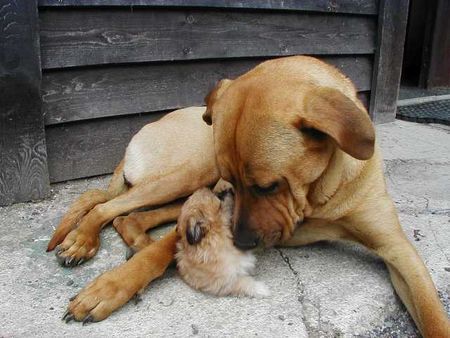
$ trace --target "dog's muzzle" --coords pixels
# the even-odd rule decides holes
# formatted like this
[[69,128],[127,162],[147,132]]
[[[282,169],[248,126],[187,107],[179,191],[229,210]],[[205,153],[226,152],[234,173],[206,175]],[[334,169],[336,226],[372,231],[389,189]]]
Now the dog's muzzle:
[[236,229],[233,235],[233,242],[235,246],[239,249],[244,250],[249,250],[253,249],[257,247],[259,243],[259,239],[257,235],[254,232],[247,230],[245,226],[240,223],[238,223],[236,227]]

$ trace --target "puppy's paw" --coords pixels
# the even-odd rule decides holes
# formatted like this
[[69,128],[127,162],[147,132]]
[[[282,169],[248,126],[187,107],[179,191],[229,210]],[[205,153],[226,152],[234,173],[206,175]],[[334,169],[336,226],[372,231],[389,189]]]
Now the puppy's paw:
[[264,282],[259,281],[255,281],[253,287],[253,294],[252,296],[256,298],[266,298],[270,296],[271,294],[270,290]]

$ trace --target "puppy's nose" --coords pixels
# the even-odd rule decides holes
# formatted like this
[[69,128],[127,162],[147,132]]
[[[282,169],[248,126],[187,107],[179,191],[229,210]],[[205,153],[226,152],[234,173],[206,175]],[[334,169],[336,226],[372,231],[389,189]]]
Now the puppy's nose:
[[249,250],[254,248],[258,245],[259,241],[258,237],[255,233],[248,230],[242,224],[238,224],[236,228],[236,230],[233,237],[233,242],[236,247],[242,250]]

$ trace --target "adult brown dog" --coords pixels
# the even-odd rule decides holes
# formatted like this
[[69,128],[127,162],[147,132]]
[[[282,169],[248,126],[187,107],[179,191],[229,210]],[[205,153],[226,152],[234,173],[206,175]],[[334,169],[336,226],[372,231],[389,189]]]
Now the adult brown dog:
[[[234,238],[236,246],[246,249],[253,248],[260,242],[268,246],[277,244],[293,246],[324,240],[348,240],[362,244],[385,260],[395,288],[423,335],[427,337],[447,337],[450,333],[449,321],[427,270],[414,248],[402,232],[394,206],[386,191],[380,154],[376,146],[373,126],[350,81],[335,69],[313,58],[298,56],[265,62],[235,80],[223,80],[207,98],[207,109],[203,116],[206,122],[213,125],[214,138],[198,125],[208,142],[179,140],[172,145],[165,145],[163,151],[182,158],[166,164],[158,163],[159,167],[147,176],[139,174],[146,134],[131,142],[124,160],[115,172],[108,192],[88,192],[77,201],[62,221],[49,246],[50,250],[61,242],[58,255],[64,264],[70,265],[93,256],[98,248],[98,233],[103,225],[119,215],[139,207],[167,203],[191,193],[202,185],[213,184],[220,176],[234,185],[236,192]],[[87,321],[101,320],[126,302],[155,278],[161,275],[173,258],[177,236],[173,230],[160,241],[151,243],[151,239],[143,234],[145,230],[159,223],[176,219],[179,213],[180,202],[144,213],[117,218],[114,224],[126,242],[141,250],[127,262],[99,277],[70,302],[66,318]],[[170,118],[153,129],[169,131]],[[187,158],[192,142],[197,148],[193,158]],[[127,190],[122,174],[133,186]],[[187,124],[186,129],[196,131],[195,127]],[[172,127],[180,123],[175,116]],[[141,152],[136,144],[142,144]]]

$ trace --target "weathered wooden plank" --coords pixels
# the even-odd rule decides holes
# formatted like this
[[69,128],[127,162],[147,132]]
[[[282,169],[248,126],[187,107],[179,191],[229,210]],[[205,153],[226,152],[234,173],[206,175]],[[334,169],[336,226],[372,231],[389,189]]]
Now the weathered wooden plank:
[[369,54],[375,51],[376,28],[376,17],[366,16],[347,16],[297,12],[274,12],[203,9],[169,9],[161,8],[128,10],[105,8],[100,11],[92,8],[59,10],[52,8],[46,8],[40,12],[41,27],[42,67],[47,69],[100,64],[220,58],[253,57],[265,57],[298,54]]
[[[155,113],[87,120],[71,123],[47,126],[46,131],[50,178],[53,183],[67,180],[111,173],[123,156],[126,146],[131,138],[141,127],[162,117],[166,112]],[[357,94],[366,107],[371,92],[365,91]]]
[[47,195],[49,188],[43,119],[41,111],[40,88],[39,39],[37,24],[37,2],[32,0],[6,0],[1,2],[0,11],[0,150],[1,157],[0,166],[0,205],[7,205],[15,202],[39,199]]
[[374,70],[370,104],[370,111],[371,117],[375,123],[382,123],[394,121],[396,113],[396,105],[399,89],[403,55],[404,41],[405,39],[409,0],[381,0],[378,27],[378,47],[375,55]]
[[[204,97],[216,82],[223,78],[234,78],[258,64],[262,60],[233,60],[193,62],[182,62],[80,69],[61,70],[44,73],[42,87],[44,106],[45,124],[48,125],[100,117],[113,116],[178,108],[193,105],[202,105]],[[350,56],[346,57],[324,57],[323,60],[336,66],[354,81],[358,89],[362,91],[370,89],[372,73],[372,56]]]
[[366,108],[367,110],[369,109],[370,97],[370,91],[361,91],[363,92],[358,92],[358,97],[359,99],[363,104]]
[[304,0],[300,1],[296,0],[215,0],[152,0],[92,0],[88,1],[82,0],[39,0],[39,6],[135,6],[143,6],[168,7],[172,6],[183,7],[207,7],[230,8],[255,9],[286,10],[318,11],[322,12],[362,14],[377,15],[378,0],[341,0],[337,1],[329,0]]
[[448,16],[450,12],[450,1],[446,0],[437,0],[428,7],[428,11],[427,32],[424,43],[423,64],[421,71],[420,81],[426,88],[441,87],[450,87],[450,22]]
[[46,127],[47,148],[49,163],[50,182],[57,182],[84,177],[88,177],[112,172],[123,156],[126,146],[131,138],[141,127],[150,122],[155,121],[165,114],[162,113],[156,113],[152,114],[141,114],[124,117],[119,117],[96,120],[90,120],[79,122]]

